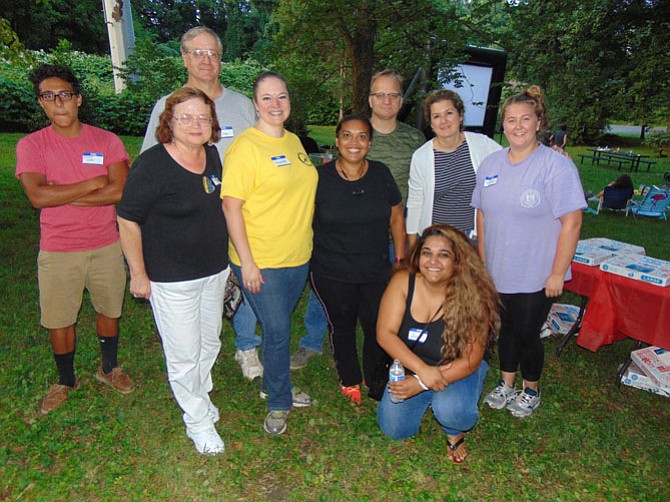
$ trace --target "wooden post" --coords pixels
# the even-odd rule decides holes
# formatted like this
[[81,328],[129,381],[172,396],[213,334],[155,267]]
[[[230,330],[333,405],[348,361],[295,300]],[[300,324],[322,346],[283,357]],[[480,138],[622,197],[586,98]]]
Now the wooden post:
[[132,21],[130,0],[103,0],[103,7],[110,45],[110,51],[113,67],[115,90],[118,95],[121,92],[126,88],[126,84],[121,74],[120,69],[124,64],[134,45],[134,31]]

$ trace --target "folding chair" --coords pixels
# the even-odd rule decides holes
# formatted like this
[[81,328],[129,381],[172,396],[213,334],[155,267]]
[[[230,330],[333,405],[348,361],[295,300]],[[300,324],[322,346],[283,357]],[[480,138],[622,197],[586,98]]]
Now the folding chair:
[[646,194],[644,198],[641,202],[632,201],[630,209],[634,216],[640,215],[659,218],[663,220],[667,220],[666,211],[670,202],[670,189],[661,189],[653,185]]
[[622,188],[614,186],[608,186],[604,188],[603,196],[600,198],[596,213],[596,215],[600,213],[601,209],[608,209],[614,211],[625,211],[627,217],[633,194],[633,188]]

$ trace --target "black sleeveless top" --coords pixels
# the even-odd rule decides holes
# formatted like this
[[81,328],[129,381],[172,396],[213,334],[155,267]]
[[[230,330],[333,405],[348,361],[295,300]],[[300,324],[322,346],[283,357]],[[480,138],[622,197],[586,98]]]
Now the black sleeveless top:
[[431,366],[438,366],[442,358],[442,345],[443,347],[442,335],[446,327],[442,315],[437,319],[428,323],[417,322],[411,315],[411,307],[413,299],[416,275],[410,273],[405,313],[398,335],[411,351],[419,357],[422,361]]

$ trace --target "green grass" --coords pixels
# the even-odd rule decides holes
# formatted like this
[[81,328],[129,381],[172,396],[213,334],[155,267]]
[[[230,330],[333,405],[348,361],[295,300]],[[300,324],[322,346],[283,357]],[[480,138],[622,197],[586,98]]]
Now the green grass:
[[[656,395],[615,385],[616,366],[634,346],[630,339],[592,353],[570,343],[559,360],[553,354],[559,340],[547,339],[543,405],[533,417],[521,421],[482,406],[480,422],[468,436],[469,459],[459,468],[446,461],[444,434],[427,415],[418,437],[397,443],[383,437],[376,426],[375,403],[365,398],[362,407],[352,407],[339,398],[336,374],[330,354],[314,358],[306,369],[293,374],[294,382],[318,400],[316,407],[292,411],[287,433],[271,438],[261,429],[266,407],[258,397],[260,382],[246,382],[232,356],[235,350],[230,322],[224,322],[223,348],[214,371],[213,402],[220,407],[222,419],[218,427],[226,443],[226,454],[212,458],[199,456],[184,433],[181,415],[167,383],[162,352],[149,307],[127,295],[121,329],[121,362],[137,383],[137,391],[124,397],[100,386],[92,377],[99,359],[92,309],[86,300],[80,316],[76,366],[82,386],[58,411],[42,417],[36,407],[56,375],[47,334],[40,326],[35,266],[38,243],[38,218],[14,177],[14,146],[20,135],[0,134],[0,277],[4,289],[0,339],[0,499],[17,500],[430,500],[670,500],[667,474],[670,469],[670,401]],[[583,235],[609,237],[642,245],[654,256],[670,260],[670,224],[613,214],[585,215]],[[617,176],[615,169],[580,167],[585,188],[596,191]],[[303,334],[304,295],[293,318],[293,346]],[[652,174],[634,175],[635,183],[660,183],[659,171],[670,170],[666,165]],[[134,156],[139,146],[138,138],[123,138]],[[495,386],[496,361],[486,383],[487,390]]]
[[319,146],[334,145],[335,141],[335,126],[328,126],[310,125],[308,128],[309,132],[309,136],[315,140]]

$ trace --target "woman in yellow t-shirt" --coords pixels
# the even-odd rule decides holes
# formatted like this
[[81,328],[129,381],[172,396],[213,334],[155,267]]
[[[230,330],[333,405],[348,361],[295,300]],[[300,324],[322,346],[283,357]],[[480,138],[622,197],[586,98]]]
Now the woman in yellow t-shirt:
[[268,397],[268,414],[264,423],[264,430],[271,435],[285,432],[288,413],[292,406],[302,407],[311,405],[310,396],[291,386],[289,364],[290,316],[305,285],[312,248],[312,222],[317,181],[317,173],[296,135],[283,129],[292,109],[286,79],[274,72],[263,72],[254,83],[254,102],[258,115],[258,122],[237,137],[225,153],[221,195],[230,237],[229,253],[233,270],[244,289],[245,296],[261,324],[263,332],[262,351],[264,368],[262,397]]

